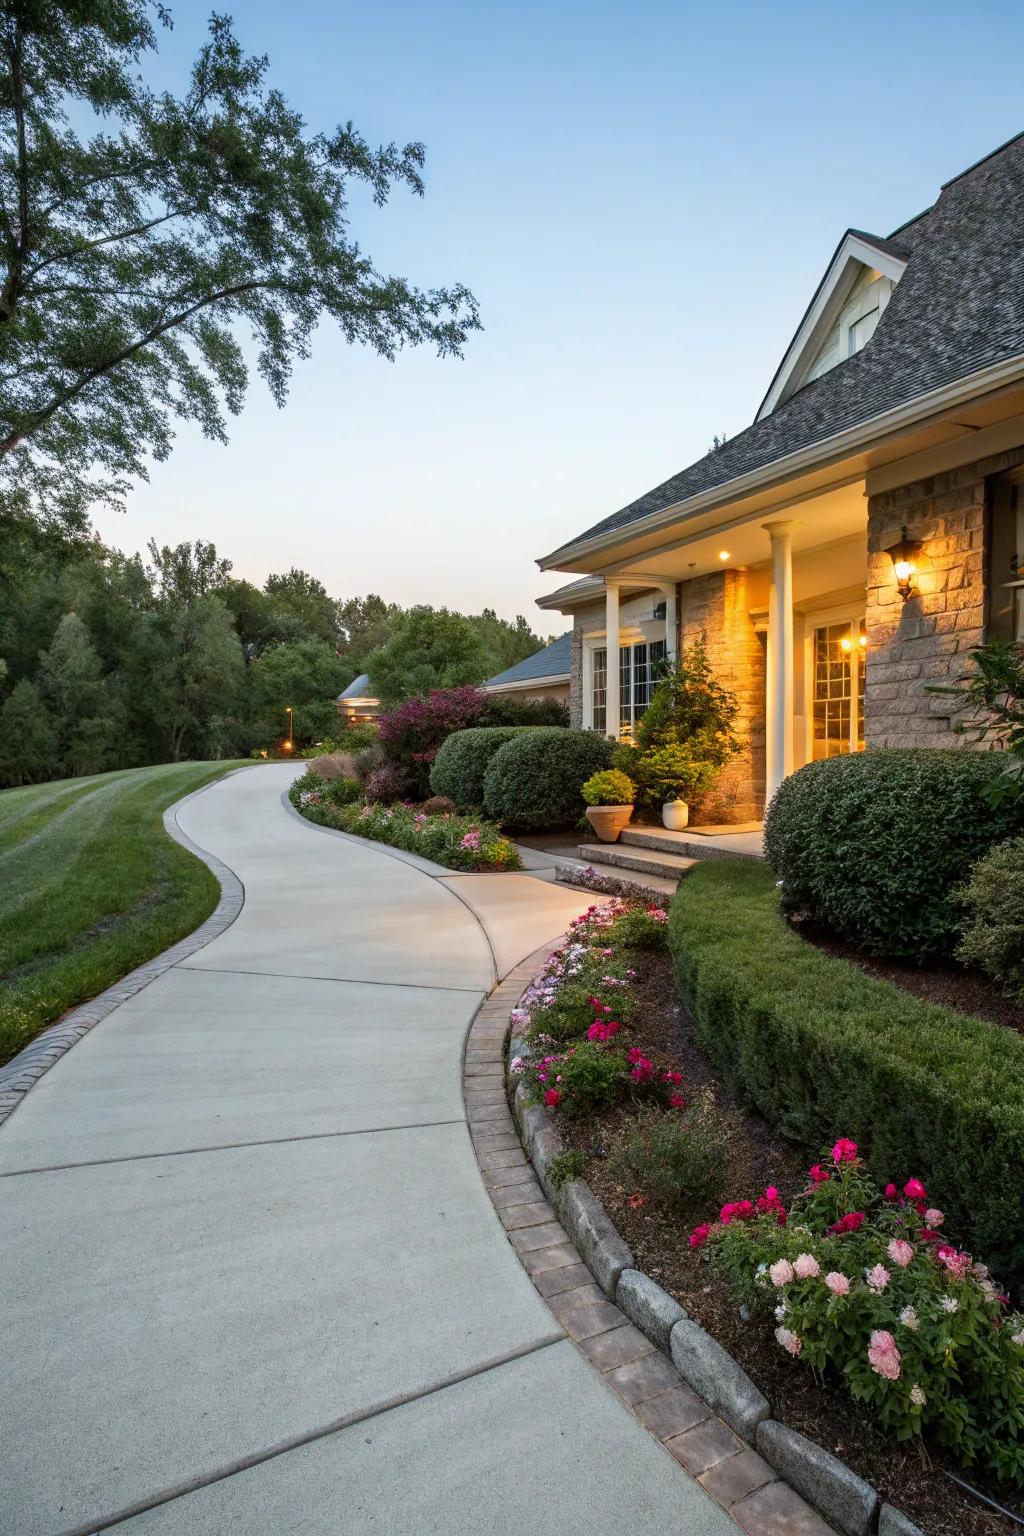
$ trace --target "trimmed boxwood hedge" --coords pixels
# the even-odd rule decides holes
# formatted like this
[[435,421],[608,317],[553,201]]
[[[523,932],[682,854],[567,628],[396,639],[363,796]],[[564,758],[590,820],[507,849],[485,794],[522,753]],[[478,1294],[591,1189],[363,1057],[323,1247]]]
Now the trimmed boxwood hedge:
[[961,914],[956,893],[974,863],[995,843],[1024,830],[1024,799],[1013,805],[1008,797],[993,808],[981,794],[1003,767],[1001,754],[937,749],[873,750],[808,764],[785,780],[771,803],[765,824],[765,853],[780,886],[784,910],[810,918],[870,953],[923,960],[953,953]]
[[452,733],[442,742],[430,772],[430,786],[434,794],[449,797],[460,812],[468,813],[482,808],[484,801],[484,775],[494,753],[523,730],[536,729],[529,726],[499,726],[495,727],[472,727]]
[[573,826],[586,811],[581,786],[594,772],[611,766],[614,744],[610,739],[590,731],[552,727],[525,731],[499,748],[488,765],[484,781],[484,803],[487,814],[508,829],[527,831]]
[[813,1151],[843,1135],[864,1147],[883,1183],[918,1175],[927,1185],[929,1199],[947,1213],[946,1229],[991,1264],[1001,1282],[1020,1288],[1024,1277],[1024,1041],[1015,1031],[927,1003],[812,946],[787,927],[769,869],[759,862],[722,861],[703,863],[683,882],[670,907],[669,941],[682,991],[695,1019],[697,1036],[736,1098],[752,1106],[778,1131]]

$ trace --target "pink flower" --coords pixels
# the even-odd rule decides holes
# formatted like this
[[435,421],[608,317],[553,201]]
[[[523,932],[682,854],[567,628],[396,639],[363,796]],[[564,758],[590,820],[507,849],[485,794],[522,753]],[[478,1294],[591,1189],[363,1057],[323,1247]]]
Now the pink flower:
[[686,1102],[684,1096],[679,1093],[675,1093],[670,1097],[669,1106],[673,1108],[684,1108]]
[[876,1373],[888,1380],[897,1380],[900,1374],[901,1357],[893,1336],[884,1330],[878,1330],[871,1333],[868,1351],[869,1362]]
[[477,829],[473,828],[466,832],[461,840],[460,847],[465,850],[474,851],[479,850],[480,844],[480,834]]
[[887,1184],[884,1192],[886,1200],[893,1202],[899,1200],[899,1190],[894,1183]]
[[653,1064],[641,1055],[635,1062],[631,1075],[633,1081],[639,1084],[647,1082],[652,1078],[654,1071]]
[[628,1059],[632,1064],[637,1064],[641,1062],[645,1059],[642,1050],[636,1047],[631,1047],[628,1052]]
[[814,1164],[809,1171],[809,1176],[814,1184],[819,1184],[828,1181],[831,1176],[829,1170],[823,1170],[820,1164]]
[[638,1192],[628,1197],[628,1203],[631,1209],[635,1210],[641,1208],[646,1202],[646,1197]]
[[848,1294],[850,1290],[850,1279],[841,1272],[831,1271],[824,1277],[826,1285],[835,1296],[843,1296]]
[[928,1227],[932,1229],[940,1227],[944,1221],[944,1213],[940,1210],[933,1208],[928,1208],[924,1214],[924,1219]]
[[857,1212],[847,1214],[842,1217],[827,1230],[831,1234],[840,1235],[850,1232],[857,1232],[865,1221],[865,1213]]
[[843,1162],[853,1162],[857,1160],[858,1147],[856,1143],[846,1138],[840,1138],[833,1147],[832,1152],[833,1161],[838,1165]]
[[876,1294],[881,1294],[888,1284],[891,1278],[890,1272],[880,1264],[877,1264],[865,1272],[866,1281],[870,1289]]
[[781,1287],[793,1281],[796,1276],[796,1271],[788,1259],[782,1258],[770,1266],[769,1273],[772,1283],[777,1287]]
[[720,1212],[720,1220],[723,1225],[729,1225],[733,1220],[750,1218],[754,1213],[753,1204],[747,1200],[729,1203],[723,1206]]
[[909,1199],[924,1199],[926,1195],[925,1187],[919,1179],[915,1178],[910,1178],[904,1186],[903,1193]]
[[910,1243],[900,1239],[894,1239],[888,1244],[887,1252],[892,1262],[900,1268],[906,1268],[910,1263],[913,1257],[913,1249]]
[[939,1246],[936,1251],[938,1259],[942,1262],[953,1277],[958,1280],[963,1280],[970,1271],[972,1263],[971,1255],[964,1253],[960,1253],[948,1246]]
[[800,1279],[817,1278],[820,1274],[820,1266],[817,1260],[810,1254],[805,1253],[798,1256],[794,1262],[793,1266],[796,1277]]
[[683,1079],[683,1075],[679,1072],[675,1071],[665,1071],[662,1075],[662,1081],[668,1083],[677,1085],[682,1083]]
[[802,1349],[802,1340],[796,1333],[789,1329],[780,1326],[775,1331],[776,1340],[792,1357],[798,1357]]
[[707,1241],[711,1231],[711,1227],[709,1223],[704,1223],[694,1229],[689,1238],[689,1245],[695,1250],[701,1248]]
[[553,1088],[547,1090],[544,1095],[544,1104],[550,1107],[555,1107],[560,1103],[562,1095],[559,1090]]

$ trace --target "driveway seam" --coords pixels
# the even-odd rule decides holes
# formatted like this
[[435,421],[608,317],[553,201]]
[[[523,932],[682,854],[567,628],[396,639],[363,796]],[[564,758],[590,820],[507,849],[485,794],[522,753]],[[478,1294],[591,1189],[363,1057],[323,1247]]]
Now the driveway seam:
[[181,962],[176,968],[202,974],[247,975],[261,977],[271,977],[288,980],[300,980],[332,984],[377,986],[389,988],[395,987],[420,991],[438,991],[481,996],[488,995],[479,987],[461,987],[432,983],[385,981],[373,978],[321,976],[314,976],[301,973],[274,971],[256,971],[226,967],[200,967]]
[[94,1536],[128,1520],[275,1459],[292,1451],[365,1423],[397,1409],[423,1400],[441,1392],[567,1341],[565,1331],[560,1331],[466,1369],[420,1389],[392,1397],[368,1409],[344,1416],[324,1426],[282,1441],[269,1448],[238,1459],[215,1471],[171,1488],[122,1509],[100,1521],[65,1529],[59,1536]]
[[0,1170],[0,1179],[152,1160],[157,1159],[267,1146],[273,1146],[358,1136],[376,1135],[411,1130],[452,1126],[463,1126],[467,1123],[463,1116],[449,1119],[329,1132],[313,1133],[210,1145],[169,1149],[51,1165],[43,1165],[20,1169]]
[[236,920],[245,902],[244,886],[234,871],[220,859],[193,843],[177,824],[178,811],[225,779],[250,770],[245,768],[234,770],[190,793],[165,810],[162,818],[165,831],[173,840],[200,859],[218,880],[222,891],[215,909],[204,922],[178,942],[125,975],[94,998],[72,1010],[42,1032],[0,1070],[0,1126],[10,1117],[31,1089],[73,1045],[120,1006],[179,963],[220,936]]

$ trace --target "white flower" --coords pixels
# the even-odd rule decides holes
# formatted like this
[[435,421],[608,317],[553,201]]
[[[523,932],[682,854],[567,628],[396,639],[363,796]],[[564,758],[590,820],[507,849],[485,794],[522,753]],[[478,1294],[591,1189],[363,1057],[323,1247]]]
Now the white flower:
[[919,1321],[915,1308],[911,1306],[906,1306],[901,1311],[899,1315],[899,1319],[902,1325],[911,1331],[917,1331],[919,1327]]
[[1011,1336],[1011,1341],[1019,1347],[1024,1347],[1024,1329],[1019,1330]]
[[910,1391],[910,1401],[916,1406],[923,1407],[926,1401],[926,1395],[920,1386],[914,1385]]
[[510,1063],[510,1071],[515,1074],[519,1074],[523,1072],[524,1068],[524,1059],[519,1056],[515,1056]]
[[951,1296],[945,1296],[941,1302],[941,1306],[944,1311],[951,1315],[958,1311],[959,1303],[957,1299]]
[[782,1322],[788,1313],[788,1306],[784,1303],[783,1303],[776,1307],[774,1315],[778,1322]]

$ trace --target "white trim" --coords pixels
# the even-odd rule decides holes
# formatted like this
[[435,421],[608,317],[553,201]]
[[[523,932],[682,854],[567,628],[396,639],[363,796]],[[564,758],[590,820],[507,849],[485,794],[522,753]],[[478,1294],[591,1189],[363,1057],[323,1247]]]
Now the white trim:
[[[536,563],[542,570],[567,568],[565,560],[609,548],[628,539],[645,536],[661,527],[686,519],[731,504],[741,496],[766,488],[800,472],[821,465],[904,428],[925,423],[931,416],[1024,378],[1024,352],[991,365],[968,376],[918,396],[898,406],[764,466],[605,533],[560,547]],[[765,508],[736,521],[747,521],[764,514]],[[719,532],[714,525],[701,532]],[[830,487],[820,487],[814,494],[820,494]]]
[[569,683],[571,674],[567,673],[534,677],[522,681],[494,685],[487,683],[481,685],[482,691],[493,693],[516,691],[522,691],[531,687],[552,686]]
[[[856,277],[856,268],[866,266],[879,272],[894,284],[898,282],[906,267],[907,262],[880,250],[859,236],[849,231],[842,240],[810,305],[794,336],[755,418],[757,422],[766,417],[796,389],[842,310]],[[846,355],[845,347],[841,344],[842,357]]]

